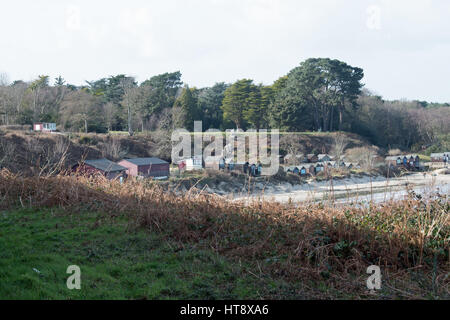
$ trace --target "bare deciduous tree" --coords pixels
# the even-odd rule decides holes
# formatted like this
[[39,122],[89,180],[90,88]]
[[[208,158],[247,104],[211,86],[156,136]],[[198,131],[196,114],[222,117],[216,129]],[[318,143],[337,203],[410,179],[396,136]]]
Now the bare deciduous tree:
[[116,137],[111,137],[104,143],[103,147],[102,152],[103,157],[111,158],[115,160],[117,160],[123,158],[128,152],[128,150],[124,149],[121,144],[120,138]]
[[105,120],[108,132],[111,131],[113,123],[115,113],[117,108],[112,102],[109,102],[105,104],[103,108],[105,117]]
[[348,140],[346,136],[345,135],[341,133],[337,133],[334,137],[334,141],[333,146],[331,151],[331,155],[334,157],[335,161],[337,161],[340,163],[344,154],[345,148],[346,148],[348,144]]
[[61,105],[60,116],[61,114],[61,121],[64,129],[79,130],[82,128],[85,133],[87,133],[90,120],[100,116],[101,110],[101,102],[99,98],[83,91],[78,91],[67,94]]
[[377,154],[378,154],[376,149],[372,147],[371,148],[367,147],[359,147],[355,148],[349,149],[346,152],[346,156],[350,161],[359,163],[363,169],[365,169],[369,171],[373,169],[375,165],[375,161]]
[[139,88],[136,87],[134,79],[130,77],[126,77],[121,80],[120,85],[122,87],[124,94],[122,102],[123,106],[127,109],[128,129],[129,136],[133,135],[132,122],[132,117],[138,107],[140,98],[140,93]]
[[287,155],[285,157],[285,163],[292,165],[298,165],[301,161],[303,147],[301,143],[299,142],[299,138],[295,135],[283,135],[280,140],[280,144],[281,148],[287,152]]
[[53,175],[62,171],[65,169],[67,159],[69,154],[70,142],[68,139],[63,136],[57,136],[54,145],[50,145],[45,148],[43,148],[43,152],[41,156],[39,171],[39,175]]

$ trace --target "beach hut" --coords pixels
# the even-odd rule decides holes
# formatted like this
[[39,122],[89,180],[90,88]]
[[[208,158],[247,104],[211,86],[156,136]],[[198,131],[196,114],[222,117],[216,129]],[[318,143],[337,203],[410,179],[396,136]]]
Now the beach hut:
[[300,175],[302,176],[306,176],[308,173],[308,171],[306,167],[304,166],[303,165],[300,169]]
[[335,168],[337,167],[337,163],[339,162],[336,161],[329,161],[325,163],[325,165],[326,167],[332,169],[330,168]]
[[130,176],[138,177],[136,176],[145,177],[162,178],[170,176],[170,164],[162,159],[152,157],[150,158],[143,158],[125,159],[119,162],[119,164],[127,169],[126,173]]
[[443,163],[446,158],[448,163],[449,158],[448,160],[447,157],[450,157],[450,152],[445,152],[443,153],[432,153],[430,157],[432,162],[436,162]]
[[414,168],[418,169],[420,166],[420,156],[416,154],[411,154],[413,155],[409,155],[405,156],[408,158],[408,166]]
[[291,167],[285,167],[285,172],[297,174],[301,173],[300,172],[300,171],[299,167],[293,166],[289,166]]
[[318,174],[319,172],[323,172],[324,171],[324,167],[323,164],[319,163],[315,165],[315,173]]
[[390,166],[398,166],[402,165],[403,158],[400,156],[387,156],[385,160],[386,164]]
[[314,165],[305,163],[306,164],[302,164],[298,167],[300,167],[300,175],[302,176],[306,176],[312,174],[314,174]]
[[261,176],[262,175],[262,171],[263,167],[262,169],[262,165],[263,164],[259,163],[257,165],[257,176]]
[[306,158],[307,162],[310,163],[314,163],[318,162],[318,157],[314,154],[308,154]]
[[33,130],[39,132],[55,132],[56,130],[56,123],[34,123],[33,126]]
[[354,166],[353,163],[347,162],[349,163],[345,163],[345,167],[350,170],[351,168],[352,170]]
[[255,164],[251,164],[253,165],[250,165],[248,174],[251,176],[256,177],[258,172],[257,165]]
[[184,163],[186,164],[185,169],[187,171],[203,170],[202,156],[195,156],[193,157],[182,161],[186,162]]
[[320,154],[316,157],[318,158],[318,162],[324,162],[331,161],[332,159],[332,157],[327,154]]
[[97,159],[93,160],[86,160],[83,162],[72,167],[72,170],[75,172],[84,174],[91,175],[99,174],[105,176],[107,179],[112,180],[116,178],[126,176],[126,170],[128,169],[120,165],[107,159]]

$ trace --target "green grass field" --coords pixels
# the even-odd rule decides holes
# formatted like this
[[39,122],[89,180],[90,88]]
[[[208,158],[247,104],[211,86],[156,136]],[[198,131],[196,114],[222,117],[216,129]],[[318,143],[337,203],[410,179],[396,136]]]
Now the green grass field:
[[[245,265],[230,262],[210,251],[200,250],[190,245],[185,246],[165,240],[164,236],[130,228],[123,218],[108,218],[103,214],[80,213],[76,215],[69,215],[60,211],[48,210],[40,211],[26,210],[0,212],[0,299],[245,299],[258,299],[262,297],[281,295],[297,298],[294,287],[281,282],[276,282],[269,279],[262,279],[248,271]],[[66,272],[68,265],[78,265],[81,269],[81,290],[67,290],[66,281],[69,276]]]
[[[448,263],[449,207],[445,197],[427,202],[412,194],[409,199],[385,205],[330,207],[321,203],[301,206],[285,205],[273,202],[257,202],[246,205],[225,201],[221,197],[188,193],[181,196],[164,190],[158,185],[128,180],[124,184],[106,179],[78,176],[22,177],[3,170],[0,174],[0,251],[0,299],[292,299],[449,299]],[[373,295],[367,289],[367,267],[377,263],[383,267],[383,287]],[[81,291],[67,289],[67,268],[74,264],[81,268]]]

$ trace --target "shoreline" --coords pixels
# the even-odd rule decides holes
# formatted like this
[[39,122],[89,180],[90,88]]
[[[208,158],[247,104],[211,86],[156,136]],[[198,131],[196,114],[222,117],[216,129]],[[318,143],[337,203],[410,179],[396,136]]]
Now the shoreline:
[[[312,181],[302,185],[297,185],[283,184],[275,188],[270,186],[259,194],[241,195],[232,197],[232,201],[242,201],[255,200],[274,201],[282,203],[303,202],[312,202],[324,200],[337,200],[341,203],[365,200],[373,200],[372,198],[385,201],[394,199],[407,194],[407,189],[411,189],[417,192],[443,191],[448,194],[450,190],[450,175],[431,173],[416,173],[407,176],[395,178],[387,178],[379,176],[375,177],[352,177],[343,179],[318,182]],[[383,200],[379,195],[384,195]]]

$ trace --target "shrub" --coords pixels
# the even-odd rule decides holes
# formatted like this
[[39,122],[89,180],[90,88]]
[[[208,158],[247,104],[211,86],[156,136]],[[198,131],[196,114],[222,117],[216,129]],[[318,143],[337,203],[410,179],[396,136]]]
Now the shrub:
[[[21,177],[2,170],[0,174],[0,208],[25,207],[61,207],[68,214],[79,214],[84,211],[106,212],[113,216],[121,214],[128,216],[130,227],[140,227],[163,233],[174,241],[195,243],[201,247],[209,248],[236,261],[243,260],[258,267],[259,273],[283,278],[288,281],[317,280],[326,275],[328,283],[338,290],[353,295],[363,292],[367,266],[374,264],[382,266],[385,273],[398,280],[408,276],[408,269],[421,270],[428,279],[433,278],[434,288],[445,297],[450,280],[446,276],[450,270],[449,261],[450,233],[450,205],[444,195],[427,200],[411,191],[409,199],[379,205],[375,204],[355,206],[328,206],[323,203],[310,204],[280,204],[275,202],[251,201],[246,203],[229,201],[219,196],[205,194],[194,187],[183,195],[165,191],[157,185],[142,181],[130,180],[122,184],[118,181],[109,181],[100,176],[91,178],[81,176]],[[408,290],[418,290],[413,284]],[[419,296],[429,293],[425,290]],[[417,297],[417,293],[408,296]]]

